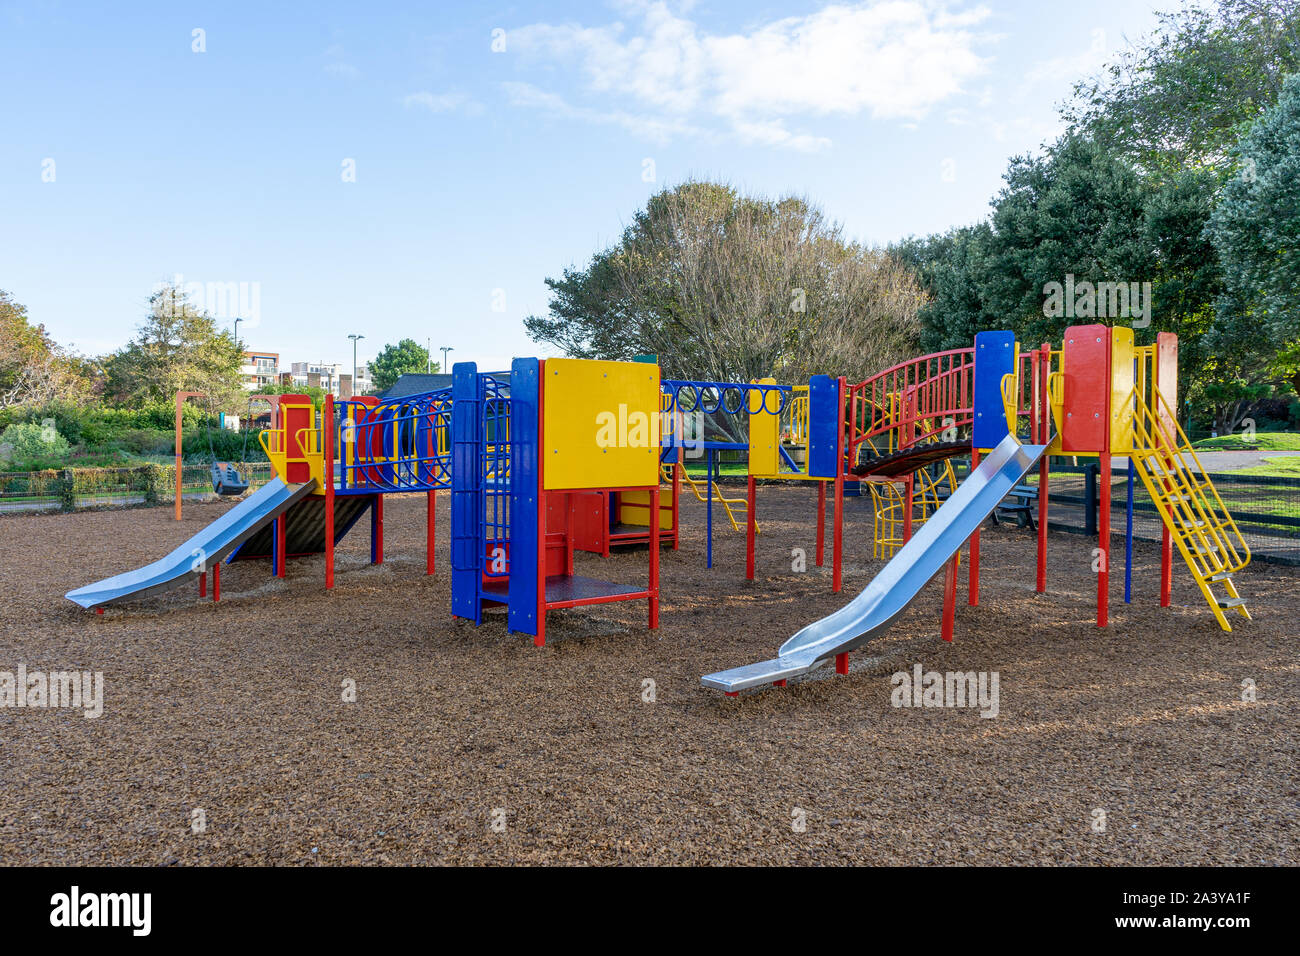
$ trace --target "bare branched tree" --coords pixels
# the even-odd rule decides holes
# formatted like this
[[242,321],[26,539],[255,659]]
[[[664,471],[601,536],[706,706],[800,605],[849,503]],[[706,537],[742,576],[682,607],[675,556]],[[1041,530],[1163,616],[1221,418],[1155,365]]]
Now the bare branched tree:
[[667,377],[741,382],[772,375],[784,383],[802,382],[814,373],[845,374],[855,381],[914,354],[920,330],[918,311],[926,298],[910,270],[884,251],[844,240],[842,227],[803,197],[744,197],[725,184],[689,182],[653,196],[614,247],[597,255],[586,271],[567,270],[561,280],[547,279],[553,293],[550,317],[531,317],[525,321],[532,338],[560,346],[568,355],[596,358],[628,358],[637,353],[655,352]]

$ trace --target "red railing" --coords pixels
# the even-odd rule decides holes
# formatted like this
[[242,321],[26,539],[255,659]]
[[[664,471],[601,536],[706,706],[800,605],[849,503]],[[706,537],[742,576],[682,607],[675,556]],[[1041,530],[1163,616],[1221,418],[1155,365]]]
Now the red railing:
[[926,355],[895,366],[851,387],[848,394],[850,431],[847,462],[850,466],[858,461],[861,445],[869,444],[875,454],[888,454],[934,438],[947,429],[971,424],[973,417],[973,386],[974,348],[964,348]]

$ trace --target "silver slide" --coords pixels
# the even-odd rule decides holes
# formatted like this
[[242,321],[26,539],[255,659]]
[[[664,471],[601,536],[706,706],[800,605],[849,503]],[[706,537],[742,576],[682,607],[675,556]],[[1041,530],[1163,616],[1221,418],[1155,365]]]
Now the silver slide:
[[275,477],[163,558],[137,570],[126,572],[69,592],[64,596],[85,608],[92,608],[128,599],[136,599],[174,586],[197,575],[203,569],[223,559],[259,529],[280,515],[296,502],[310,494],[317,485],[314,479],[303,483],[287,484]]
[[703,676],[704,685],[730,692],[768,684],[812,671],[839,653],[851,651],[887,629],[932,578],[944,569],[946,563],[1039,459],[1047,446],[1021,444],[1009,434],[979,465],[854,600],[836,612],[801,629],[778,649],[778,658]]

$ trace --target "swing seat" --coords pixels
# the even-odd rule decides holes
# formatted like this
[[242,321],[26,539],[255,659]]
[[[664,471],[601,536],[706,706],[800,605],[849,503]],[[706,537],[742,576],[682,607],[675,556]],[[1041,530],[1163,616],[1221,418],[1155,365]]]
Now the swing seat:
[[247,481],[232,463],[226,462],[214,462],[212,466],[212,478],[214,492],[220,496],[237,496],[243,494],[249,486]]

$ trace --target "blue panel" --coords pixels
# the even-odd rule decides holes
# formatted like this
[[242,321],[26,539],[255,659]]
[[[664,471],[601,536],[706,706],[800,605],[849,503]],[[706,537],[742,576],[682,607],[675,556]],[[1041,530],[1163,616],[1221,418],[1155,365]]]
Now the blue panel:
[[539,454],[541,411],[540,394],[540,362],[537,358],[514,359],[511,369],[511,430],[510,453],[511,487],[511,534],[509,564],[508,627],[510,631],[536,635],[538,628],[538,548],[541,516],[545,513],[543,503],[539,501]]
[[478,377],[475,363],[457,363],[453,368],[451,439],[452,445],[451,536],[452,590],[452,614],[480,623],[481,606],[477,596],[483,546],[480,540],[482,508],[479,489],[481,443],[479,439]]
[[838,443],[841,415],[838,380],[827,375],[817,375],[810,378],[809,387],[809,430],[808,473],[810,477],[835,478],[838,466]]
[[1009,432],[1002,400],[1001,382],[1004,376],[1015,372],[1015,334],[1010,331],[984,331],[975,335],[973,403],[974,414],[973,445],[976,449],[994,449]]

